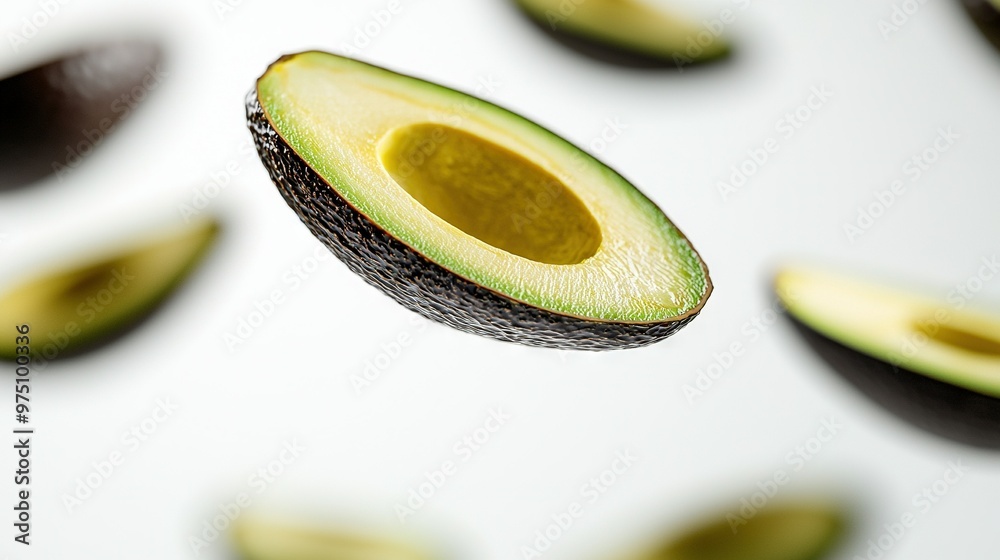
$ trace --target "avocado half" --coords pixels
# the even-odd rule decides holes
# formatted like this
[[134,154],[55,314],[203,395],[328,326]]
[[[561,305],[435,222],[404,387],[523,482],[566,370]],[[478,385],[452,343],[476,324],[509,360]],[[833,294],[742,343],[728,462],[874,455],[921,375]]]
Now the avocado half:
[[7,108],[0,122],[0,191],[20,187],[55,173],[75,167],[103,142],[134,109],[137,103],[149,93],[151,80],[160,78],[155,73],[157,63],[162,59],[158,45],[144,41],[123,41],[91,46],[66,54],[59,58],[0,80],[0,106]]
[[748,518],[741,524],[721,516],[707,523],[694,526],[649,551],[628,558],[630,560],[819,560],[832,551],[840,541],[845,531],[845,516],[839,507],[825,503],[802,502],[768,506]]
[[460,330],[527,345],[592,350],[636,347],[654,343],[676,332],[698,314],[712,290],[707,269],[687,239],[653,203],[617,173],[553,133],[507,110],[454,90],[322,51],[284,56],[270,66],[247,97],[248,120],[259,155],[285,200],[314,234],[353,271],[409,309]]
[[948,303],[895,290],[813,268],[798,267],[782,270],[776,277],[777,292],[808,343],[842,375],[869,397],[904,419],[930,432],[971,445],[1000,448],[1000,317],[955,307]]
[[[182,282],[201,260],[213,243],[219,230],[219,225],[215,220],[207,219],[137,246],[27,280],[0,294],[0,324],[11,325],[27,324],[30,328],[30,349],[32,355],[48,360],[73,356],[112,340],[146,317]],[[19,351],[14,337],[0,337],[0,359],[12,360],[25,351]]]
[[994,47],[1000,50],[1000,0],[961,0],[968,14],[982,34],[987,38]]
[[249,521],[239,520],[231,534],[231,540],[241,559],[248,560],[431,560],[434,556],[408,543],[398,540],[343,531],[319,530],[257,520]]
[[675,66],[706,62],[727,56],[730,52],[730,45],[721,35],[721,30],[712,30],[696,22],[668,12],[643,0],[514,0],[524,13],[546,34],[567,46],[592,57],[617,64],[640,67]]

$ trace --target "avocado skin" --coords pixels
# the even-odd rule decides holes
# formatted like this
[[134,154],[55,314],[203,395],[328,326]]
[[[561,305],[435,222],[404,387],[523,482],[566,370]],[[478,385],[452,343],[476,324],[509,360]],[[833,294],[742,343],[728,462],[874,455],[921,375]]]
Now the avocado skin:
[[55,173],[55,163],[70,169],[68,148],[77,151],[79,143],[86,142],[92,150],[119,124],[132,109],[118,100],[136,87],[141,87],[145,73],[161,60],[161,51],[157,45],[143,41],[125,41],[91,46],[0,80],[0,107],[8,108],[0,123],[0,191],[20,188]]
[[854,350],[822,335],[794,318],[789,318],[810,347],[844,378],[872,400],[904,420],[930,433],[972,446],[991,449],[1000,449],[1000,399],[992,397],[901,368]]
[[992,43],[995,48],[1000,49],[1000,13],[989,0],[961,0],[968,14],[985,37]]
[[603,350],[637,348],[658,342],[677,332],[697,316],[696,312],[675,321],[652,323],[629,323],[590,321],[555,313],[525,304],[494,292],[458,276],[416,252],[381,228],[353,207],[295,153],[271,125],[258,100],[255,87],[247,96],[247,119],[258,154],[283,198],[315,236],[355,273],[405,307],[427,318],[463,331],[499,340],[531,346],[575,350]]

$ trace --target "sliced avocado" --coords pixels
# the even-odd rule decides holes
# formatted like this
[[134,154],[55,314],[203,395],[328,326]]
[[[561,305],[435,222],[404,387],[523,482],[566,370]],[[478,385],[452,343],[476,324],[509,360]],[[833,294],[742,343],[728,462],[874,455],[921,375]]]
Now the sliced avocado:
[[844,516],[840,509],[832,505],[816,503],[803,503],[768,506],[740,524],[721,517],[706,524],[695,526],[664,544],[629,558],[629,560],[818,560],[828,554],[840,540],[845,528]]
[[240,520],[231,533],[233,545],[243,560],[433,560],[431,555],[408,543],[396,540],[348,532],[339,532],[310,529],[257,520],[251,521]]
[[159,46],[143,41],[124,41],[93,46],[69,53],[57,59],[0,80],[0,105],[6,109],[0,124],[0,191],[21,187],[54,173],[58,174],[74,168],[105,140],[148,94],[159,78],[156,66],[161,57]]
[[543,31],[568,46],[600,59],[632,66],[676,66],[713,60],[729,55],[730,47],[720,34],[702,25],[665,11],[642,0],[515,0],[518,5]]
[[[30,279],[0,294],[0,324],[30,326],[30,347],[32,354],[48,360],[71,356],[92,348],[115,337],[143,319],[183,281],[201,259],[216,237],[220,226],[213,220],[204,220],[186,228],[137,247]],[[2,336],[0,340],[0,358],[14,360],[19,353],[14,336]]]
[[948,303],[880,286],[813,268],[786,268],[777,275],[775,284],[778,294],[810,344],[846,378],[873,399],[905,419],[925,429],[961,442],[987,447],[1000,447],[1000,317],[966,309],[958,309]]
[[961,0],[968,14],[978,28],[994,47],[1000,50],[1000,0]]
[[269,67],[248,96],[248,120],[259,154],[281,194],[310,230],[356,273],[406,307],[461,330],[526,345],[595,350],[643,346],[665,338],[690,321],[700,311],[712,289],[707,270],[690,243],[656,205],[615,172],[561,138],[522,117],[474,97],[347,58],[320,52],[309,52],[283,57]]

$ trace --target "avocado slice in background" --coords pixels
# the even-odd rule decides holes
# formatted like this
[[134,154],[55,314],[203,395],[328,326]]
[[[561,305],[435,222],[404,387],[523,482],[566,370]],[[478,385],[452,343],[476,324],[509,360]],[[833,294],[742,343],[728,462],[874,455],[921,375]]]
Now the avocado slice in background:
[[779,271],[775,283],[777,292],[807,342],[844,377],[872,399],[906,420],[928,431],[961,442],[982,447],[1000,448],[1000,317],[966,309],[957,309],[948,303],[876,285],[816,268],[796,267]]
[[629,556],[626,560],[818,560],[829,554],[841,541],[846,525],[844,513],[835,505],[816,502],[804,502],[769,505],[734,528],[723,514],[706,523],[694,526],[665,543],[639,554]]
[[1000,0],[961,0],[968,14],[985,37],[998,49],[1000,49]]
[[[146,317],[179,286],[201,260],[216,238],[221,226],[213,219],[206,219],[139,246],[29,279],[0,293],[0,324],[9,325],[27,324],[30,328],[31,354],[48,360],[73,356],[115,338]],[[18,354],[14,336],[2,336],[0,340],[0,359],[14,360]]]
[[281,194],[310,230],[356,273],[406,307],[429,318],[467,332],[533,346],[597,350],[643,346],[664,339],[694,319],[713,289],[706,268],[689,242],[656,205],[615,172],[561,138],[522,117],[487,102],[441,86],[329,53],[308,52],[283,57],[271,65],[248,96],[248,119],[258,153]]
[[231,540],[240,558],[247,560],[437,560],[434,556],[409,543],[398,540],[342,531],[318,530],[258,520],[249,521],[241,520],[235,526],[231,534]]
[[642,0],[588,0],[571,2],[566,0],[514,0],[523,12],[544,32],[561,43],[584,54],[603,61],[634,67],[673,67],[706,62],[724,57],[731,53],[728,42],[697,22],[667,12]]
[[156,66],[161,60],[161,49],[154,43],[136,40],[94,45],[65,55],[57,59],[0,80],[0,105],[6,109],[0,123],[0,191],[18,188],[66,169],[71,169],[83,153],[83,159],[105,139],[136,106],[140,87],[144,97],[148,90],[144,83],[155,77]]

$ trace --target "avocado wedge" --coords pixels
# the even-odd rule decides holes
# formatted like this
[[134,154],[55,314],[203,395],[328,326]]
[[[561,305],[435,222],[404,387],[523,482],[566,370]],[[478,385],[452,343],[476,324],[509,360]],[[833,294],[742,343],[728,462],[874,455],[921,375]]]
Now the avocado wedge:
[[242,560],[432,560],[432,556],[408,543],[400,541],[342,531],[316,530],[257,520],[241,521],[235,527],[231,535],[234,547]]
[[1000,317],[966,309],[952,304],[895,290],[813,268],[785,268],[776,277],[777,292],[808,343],[841,374],[869,397],[904,419],[930,432],[972,445],[994,448],[1000,447]]
[[721,36],[721,29],[712,29],[663,10],[643,0],[514,0],[524,13],[543,31],[561,43],[582,53],[604,61],[635,67],[680,66],[722,58],[730,53],[729,43]]
[[[215,220],[205,220],[139,246],[26,280],[0,294],[0,324],[9,325],[27,324],[30,328],[31,353],[39,359],[50,360],[74,355],[109,341],[146,317],[183,281],[205,254],[217,236],[219,225]],[[0,340],[0,359],[14,360],[18,354],[14,336],[2,336]]]
[[7,108],[0,122],[0,191],[18,188],[53,174],[59,176],[76,167],[96,149],[142,101],[161,77],[157,68],[161,55],[159,46],[145,41],[123,41],[90,46],[0,80],[0,106]]
[[799,503],[768,506],[740,524],[721,518],[690,528],[685,532],[648,551],[629,557],[628,560],[818,560],[826,556],[839,542],[845,530],[844,514],[837,507],[823,503]]
[[1000,0],[960,0],[969,16],[980,31],[991,44],[998,49],[1000,49]]
[[556,135],[509,111],[457,91],[329,53],[308,52],[283,57],[271,65],[248,96],[248,119],[258,153],[281,194],[310,230],[356,273],[406,307],[429,318],[467,332],[533,346],[596,350],[644,346],[667,337],[695,318],[712,290],[707,269],[688,241],[655,204],[615,172]]

